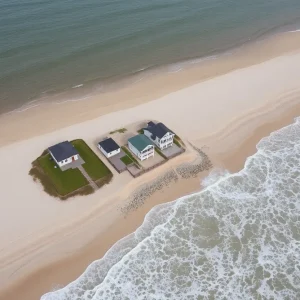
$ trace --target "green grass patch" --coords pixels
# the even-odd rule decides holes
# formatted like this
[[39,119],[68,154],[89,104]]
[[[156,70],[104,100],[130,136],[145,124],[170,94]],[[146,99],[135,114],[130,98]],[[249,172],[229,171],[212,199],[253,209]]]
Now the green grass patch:
[[[91,187],[86,179],[78,169],[70,169],[63,171],[59,168],[48,152],[45,150],[42,155],[33,162],[31,170],[29,171],[29,175],[33,177],[34,181],[40,181],[43,187],[45,192],[52,196],[57,197],[63,200],[76,195],[87,195],[93,193],[94,189]],[[75,140],[71,142],[75,147],[81,157],[86,162],[82,165],[93,181],[94,180],[97,186],[100,187],[110,182],[113,176],[110,170],[88,146],[83,140]]]
[[145,130],[141,129],[137,131],[139,134],[143,134],[145,132],[143,131]]
[[121,129],[117,129],[113,131],[109,132],[111,134],[120,133],[124,133],[128,130],[125,128],[119,128]]
[[157,155],[159,155],[165,159],[167,159],[167,158],[161,151],[161,150],[156,147],[155,148],[155,152],[159,154]]
[[70,169],[63,172],[56,164],[51,158],[50,153],[45,155],[41,156],[33,163],[33,167],[28,174],[32,175],[35,180],[39,179],[44,187],[44,190],[49,194],[53,196],[63,197],[89,184],[88,182],[78,169]]
[[175,135],[173,141],[178,147],[186,146],[185,145],[183,141],[182,141],[178,135]]
[[138,161],[137,162],[137,158],[136,160],[131,153],[127,148],[128,147],[123,146],[121,147],[122,149],[127,155],[137,166],[139,168],[141,167]]
[[104,177],[100,178],[100,179],[95,181],[96,185],[100,188],[105,185],[109,183],[110,183],[111,179],[112,181],[113,175],[111,172],[110,174]]
[[78,152],[81,157],[85,162],[82,166],[94,182],[95,181],[96,181],[107,176],[109,176],[112,174],[110,170],[91,149],[83,140],[80,139],[72,141],[72,143]]
[[133,163],[132,159],[127,155],[126,155],[122,157],[121,156],[121,160],[125,165],[129,165]]
[[175,144],[179,147],[181,148],[182,147],[180,143],[177,139],[174,138],[173,143],[174,141],[174,145]]

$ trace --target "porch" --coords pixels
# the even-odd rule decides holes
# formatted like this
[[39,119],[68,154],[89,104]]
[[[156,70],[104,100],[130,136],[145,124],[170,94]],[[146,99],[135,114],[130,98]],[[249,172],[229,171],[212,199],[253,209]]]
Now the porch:
[[66,165],[59,167],[62,171],[64,171],[70,169],[74,169],[79,167],[86,162],[78,155],[78,159],[76,160],[74,160],[70,163]]

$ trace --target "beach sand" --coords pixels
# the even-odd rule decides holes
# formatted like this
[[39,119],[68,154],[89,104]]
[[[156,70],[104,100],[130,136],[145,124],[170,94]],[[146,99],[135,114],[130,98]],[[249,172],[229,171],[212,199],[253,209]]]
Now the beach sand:
[[[146,213],[157,204],[169,201],[201,189],[201,180],[208,172],[199,173],[196,177],[180,180],[156,192],[134,210],[124,216],[121,211],[133,192],[185,162],[193,162],[198,155],[192,149],[157,169],[134,180],[127,174],[115,175],[112,183],[90,196],[78,197],[62,202],[45,194],[42,189],[28,174],[31,163],[46,147],[62,140],[82,138],[96,151],[96,143],[100,136],[116,128],[125,127],[129,124],[149,119],[161,120],[183,138],[186,143],[190,142],[206,151],[215,168],[223,168],[233,172],[241,169],[247,157],[255,152],[255,145],[263,136],[292,122],[293,118],[300,115],[300,87],[299,83],[300,67],[300,35],[295,33],[268,42],[258,52],[255,45],[245,51],[243,61],[241,53],[218,63],[210,62],[201,70],[192,69],[172,74],[153,89],[159,78],[149,79],[148,91],[152,89],[152,98],[140,96],[144,83],[121,90],[106,96],[114,98],[114,103],[103,107],[94,98],[90,101],[59,104],[49,104],[18,113],[2,116],[0,120],[0,154],[4,159],[1,164],[0,237],[0,278],[2,291],[0,299],[39,299],[43,293],[76,279],[93,260],[101,258],[116,241],[135,230],[142,222]],[[117,102],[122,93],[126,103]]]
[[[73,98],[61,99],[62,95],[59,94],[50,98],[43,98],[33,104],[17,109],[21,113],[9,113],[0,117],[0,146],[8,144],[61,129],[61,128],[96,118],[103,115],[133,107],[159,98],[184,88],[189,87],[202,81],[222,75],[234,70],[257,64],[271,59],[300,49],[300,32],[290,32],[272,36],[265,40],[260,40],[254,41],[237,49],[233,49],[222,55],[208,59],[204,59],[178,72],[161,72],[153,76],[143,73],[130,84],[115,86],[111,92],[86,96],[88,100],[79,100],[72,94]],[[109,128],[113,131],[117,126],[116,122],[111,122]]]

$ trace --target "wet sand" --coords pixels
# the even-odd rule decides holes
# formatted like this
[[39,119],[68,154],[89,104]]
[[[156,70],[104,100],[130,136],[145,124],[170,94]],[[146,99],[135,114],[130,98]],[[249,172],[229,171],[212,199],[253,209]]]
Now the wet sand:
[[0,116],[0,146],[9,144],[61,129],[61,128],[96,118],[114,112],[130,108],[151,101],[193,85],[205,80],[225,74],[234,70],[243,68],[263,62],[287,53],[291,53],[300,49],[300,32],[290,32],[279,34],[272,36],[265,40],[259,40],[248,44],[212,59],[204,60],[194,65],[188,66],[179,72],[169,73],[163,71],[152,76],[143,73],[137,78],[130,80],[125,84],[116,85],[112,90],[106,93],[98,93],[87,96],[84,100],[76,100],[76,93],[69,96],[63,96],[60,94],[50,98],[43,98],[35,102],[33,106],[26,106],[16,110],[17,111]]

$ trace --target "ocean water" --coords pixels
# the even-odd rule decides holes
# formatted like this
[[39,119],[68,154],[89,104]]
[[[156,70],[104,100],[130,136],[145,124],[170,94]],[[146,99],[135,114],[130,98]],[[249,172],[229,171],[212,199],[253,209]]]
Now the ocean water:
[[87,1],[75,0],[0,0],[0,113],[22,107],[26,102],[36,106],[35,100],[68,91],[101,91],[112,82],[141,71],[197,57],[204,57],[244,43],[270,33],[286,29],[299,29],[300,0],[159,0],[91,0]]
[[123,239],[110,249],[103,259],[93,262],[79,278],[65,287],[42,296],[41,300],[116,300],[151,299],[162,300],[166,299],[179,300],[186,299],[197,300],[229,299],[233,300],[244,299],[295,300],[300,299],[300,117],[294,123],[273,133],[258,143],[256,154],[248,158],[242,171],[235,174],[218,171],[213,173],[204,183],[205,187],[201,192],[178,199],[173,202],[157,206],[148,213],[142,226],[134,233]]

